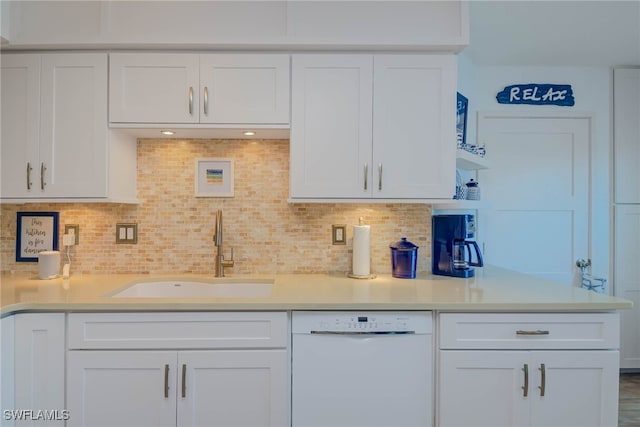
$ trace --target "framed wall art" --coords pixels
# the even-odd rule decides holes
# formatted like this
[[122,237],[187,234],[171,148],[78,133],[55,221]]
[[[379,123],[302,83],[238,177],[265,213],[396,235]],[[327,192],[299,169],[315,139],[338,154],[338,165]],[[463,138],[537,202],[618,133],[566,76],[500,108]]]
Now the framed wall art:
[[459,93],[457,93],[457,109],[456,107],[457,115],[456,119],[457,141],[457,147],[462,149],[466,149],[466,131],[467,123],[468,101],[466,97]]
[[195,197],[234,197],[234,164],[233,159],[223,158],[201,158],[196,160],[195,171]]
[[17,212],[16,253],[16,262],[38,262],[38,253],[45,250],[49,251],[58,249],[58,236],[59,212]]

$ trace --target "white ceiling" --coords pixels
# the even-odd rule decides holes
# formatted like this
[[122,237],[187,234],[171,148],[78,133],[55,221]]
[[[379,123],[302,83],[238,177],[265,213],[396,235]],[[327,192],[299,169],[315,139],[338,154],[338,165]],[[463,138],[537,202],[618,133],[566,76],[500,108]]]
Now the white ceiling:
[[542,0],[536,1],[516,0],[491,1],[487,0],[470,0],[470,45],[462,53],[477,65],[550,66],[593,66],[640,65],[640,0]]

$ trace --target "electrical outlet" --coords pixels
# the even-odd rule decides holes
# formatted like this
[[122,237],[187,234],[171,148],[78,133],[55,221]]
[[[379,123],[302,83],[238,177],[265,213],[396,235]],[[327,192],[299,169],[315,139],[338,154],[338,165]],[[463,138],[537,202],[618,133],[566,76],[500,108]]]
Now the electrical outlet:
[[137,223],[117,223],[116,226],[116,243],[121,244],[137,244]]
[[78,245],[79,243],[79,225],[75,224],[65,224],[65,235],[69,234],[74,236],[74,241],[73,245]]
[[346,225],[342,224],[338,225],[332,225],[332,244],[335,245],[345,245],[346,243]]

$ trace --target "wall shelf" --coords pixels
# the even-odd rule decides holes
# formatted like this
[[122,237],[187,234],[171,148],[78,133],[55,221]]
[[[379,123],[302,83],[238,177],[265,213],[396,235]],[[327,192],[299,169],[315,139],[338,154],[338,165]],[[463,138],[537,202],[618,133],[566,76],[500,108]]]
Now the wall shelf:
[[481,157],[477,155],[461,149],[457,149],[456,156],[456,168],[466,170],[472,170],[485,169],[489,168],[489,163],[485,157]]

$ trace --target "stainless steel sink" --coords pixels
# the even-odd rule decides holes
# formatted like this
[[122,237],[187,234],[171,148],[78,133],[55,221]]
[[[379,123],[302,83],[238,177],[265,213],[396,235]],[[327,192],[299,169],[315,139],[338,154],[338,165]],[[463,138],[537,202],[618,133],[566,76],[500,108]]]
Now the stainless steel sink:
[[142,282],[135,283],[109,296],[117,298],[266,298],[271,295],[273,280],[243,279],[224,278],[219,280],[203,281],[166,280]]

